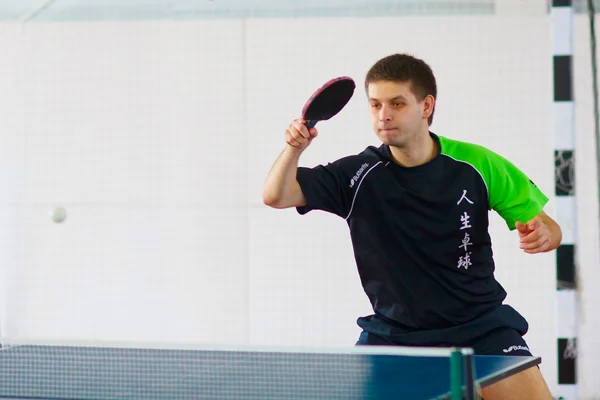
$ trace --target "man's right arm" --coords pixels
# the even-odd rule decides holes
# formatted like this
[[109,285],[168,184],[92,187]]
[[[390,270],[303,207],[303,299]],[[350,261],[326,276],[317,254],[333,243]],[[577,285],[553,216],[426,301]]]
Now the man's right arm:
[[307,129],[302,119],[297,119],[292,122],[285,133],[286,146],[272,167],[263,186],[263,203],[274,208],[279,208],[300,207],[306,205],[306,199],[297,180],[297,174],[300,155],[317,135],[317,131],[315,128]]
[[274,208],[281,208],[298,207],[306,205],[306,201],[296,177],[300,153],[287,145],[270,170],[263,188],[263,203]]

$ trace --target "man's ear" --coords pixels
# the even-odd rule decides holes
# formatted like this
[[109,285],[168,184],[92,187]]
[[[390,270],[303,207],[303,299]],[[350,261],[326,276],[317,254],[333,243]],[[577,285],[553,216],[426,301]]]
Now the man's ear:
[[431,95],[428,95],[424,98],[423,103],[423,113],[422,118],[424,119],[428,119],[433,113],[435,106],[435,102],[436,102],[435,98]]

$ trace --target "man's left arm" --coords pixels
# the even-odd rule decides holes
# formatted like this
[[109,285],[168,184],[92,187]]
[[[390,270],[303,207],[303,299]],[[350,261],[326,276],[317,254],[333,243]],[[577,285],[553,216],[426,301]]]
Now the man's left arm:
[[515,225],[520,237],[520,248],[527,253],[532,254],[551,251],[557,248],[560,244],[562,240],[562,232],[560,227],[556,221],[555,221],[542,210],[539,214],[529,221],[523,222],[517,221]]

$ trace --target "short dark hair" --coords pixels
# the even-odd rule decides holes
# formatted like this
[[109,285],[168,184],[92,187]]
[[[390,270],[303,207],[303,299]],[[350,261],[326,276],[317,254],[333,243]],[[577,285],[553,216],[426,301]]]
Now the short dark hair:
[[[371,67],[366,76],[365,81],[365,91],[370,83],[379,81],[408,82],[411,84],[411,89],[419,101],[422,101],[427,95],[431,95],[437,99],[437,87],[435,77],[429,65],[422,60],[407,54],[393,54],[379,60]],[[433,110],[428,120],[428,124],[431,125],[433,118]]]

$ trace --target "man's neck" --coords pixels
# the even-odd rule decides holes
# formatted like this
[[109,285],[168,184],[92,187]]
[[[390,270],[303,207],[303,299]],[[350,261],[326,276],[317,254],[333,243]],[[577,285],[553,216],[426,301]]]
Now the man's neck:
[[419,135],[415,138],[415,140],[403,147],[390,146],[390,152],[395,162],[404,167],[414,167],[425,164],[433,159],[436,155],[438,151],[436,142],[427,131],[427,134]]

